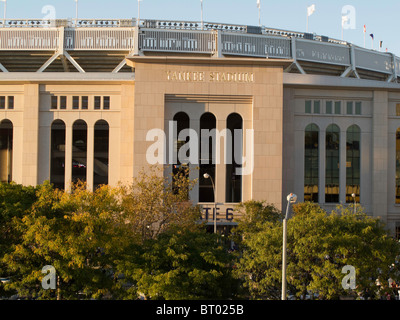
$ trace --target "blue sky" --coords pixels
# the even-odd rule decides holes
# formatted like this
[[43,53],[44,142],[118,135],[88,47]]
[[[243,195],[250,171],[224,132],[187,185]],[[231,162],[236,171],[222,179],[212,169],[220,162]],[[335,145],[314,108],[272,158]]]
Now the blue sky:
[[[383,51],[387,50],[400,56],[400,40],[397,18],[400,11],[400,1],[396,0],[373,1],[369,0],[351,0],[345,1],[309,0],[283,0],[279,1],[261,0],[262,11],[261,21],[264,26],[297,31],[306,31],[307,16],[306,11],[308,6],[315,4],[316,10],[309,20],[309,31],[341,40],[341,22],[342,8],[347,5],[353,6],[355,10],[355,29],[344,29],[344,40],[364,47],[364,38],[363,27],[365,23],[367,29],[366,48],[372,48],[372,42],[368,34],[373,33],[375,38],[374,46],[377,50],[379,41],[383,41]],[[257,0],[203,0],[204,8],[204,20],[211,22],[232,23],[246,25],[258,25],[258,17]],[[200,21],[200,0],[142,0],[141,5],[141,11],[140,15],[142,19],[185,20]],[[54,6],[57,18],[75,18],[75,0],[7,0],[7,18],[11,19],[16,18],[26,19],[33,18],[43,18],[42,8],[47,5]],[[79,18],[131,18],[137,16],[138,7],[137,0],[79,0]],[[0,12],[2,17],[3,2],[0,2]]]

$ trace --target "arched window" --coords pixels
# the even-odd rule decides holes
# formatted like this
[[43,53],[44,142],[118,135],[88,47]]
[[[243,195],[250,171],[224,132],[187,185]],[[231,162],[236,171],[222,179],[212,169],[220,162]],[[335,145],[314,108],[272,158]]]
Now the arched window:
[[304,201],[309,201],[318,203],[319,189],[319,130],[318,126],[314,124],[311,124],[306,127],[305,132],[305,139],[304,180]]
[[50,181],[54,186],[56,188],[60,189],[64,189],[65,181],[65,127],[65,123],[61,120],[55,120],[51,126],[51,139],[50,162]]
[[327,127],[326,134],[326,161],[325,184],[325,203],[339,203],[339,190],[340,168],[340,130],[338,126],[334,124]]
[[396,132],[396,204],[400,204],[400,127]]
[[12,170],[13,148],[13,123],[9,120],[2,120],[0,123],[0,181],[8,183],[12,181]]
[[[190,128],[190,120],[188,115],[184,112],[179,112],[174,116],[173,120],[176,124],[177,134],[175,143],[174,148],[176,163],[172,163],[172,172],[174,177],[182,171],[188,179],[188,173],[184,166],[188,164],[188,160],[179,158],[179,149],[183,146],[189,141],[189,137],[183,138],[179,137],[182,131]],[[173,183],[174,192],[177,192],[174,185],[175,180]],[[189,190],[187,190],[188,194],[189,196]]]
[[77,120],[73,125],[73,134],[72,157],[72,182],[75,183],[79,180],[85,182],[87,178],[87,126],[85,121],[81,120]]
[[94,191],[101,185],[108,184],[109,166],[109,126],[106,120],[100,120],[95,123],[94,130],[94,147],[93,186]]
[[[215,116],[211,113],[207,112],[201,116],[200,121],[201,138],[200,147],[199,193],[199,202],[215,202],[214,191],[212,183],[216,184],[215,177],[215,169],[216,141],[215,134],[216,124],[216,120]],[[206,179],[203,175],[207,173],[211,177]]]
[[[226,150],[230,153],[231,157],[230,156],[231,163],[226,162],[226,203],[238,203],[242,201],[242,176],[236,174],[236,170],[241,167],[241,158],[238,158],[238,156],[242,157],[243,147],[243,120],[241,116],[237,113],[233,113],[228,116],[227,121],[227,130],[231,133],[232,141],[232,145],[228,145],[229,141],[225,141],[226,145],[227,143]],[[237,163],[238,159],[240,163]]]
[[355,198],[356,202],[360,202],[360,143],[361,133],[360,129],[357,125],[353,125],[348,128],[346,136],[346,202],[350,203],[354,202],[354,199],[351,194],[355,194]]

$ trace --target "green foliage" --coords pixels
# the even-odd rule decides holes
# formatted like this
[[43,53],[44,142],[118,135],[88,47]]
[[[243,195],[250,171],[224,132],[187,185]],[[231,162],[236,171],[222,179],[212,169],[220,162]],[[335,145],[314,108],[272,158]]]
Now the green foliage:
[[[21,243],[22,233],[16,228],[15,221],[22,218],[36,200],[36,189],[32,187],[25,187],[13,183],[11,184],[0,183],[0,276],[7,278],[15,275],[8,267],[6,262],[1,261],[1,256],[10,253],[17,244]],[[0,296],[9,296],[11,293],[4,291],[4,288],[0,282]]]
[[[141,173],[131,186],[121,186],[114,188],[105,185],[91,193],[82,182],[75,185],[70,193],[55,189],[47,182],[33,190],[18,186],[2,186],[5,191],[17,194],[9,196],[2,208],[2,218],[17,237],[12,241],[5,236],[2,243],[6,249],[0,254],[0,263],[12,280],[3,287],[10,294],[18,294],[21,298],[34,299],[126,299],[138,298],[141,293],[152,299],[191,299],[219,297],[231,297],[231,267],[233,258],[221,244],[221,239],[217,236],[205,233],[205,227],[198,224],[199,208],[191,205],[187,198],[190,183],[186,174],[181,174],[173,180],[173,184],[156,170]],[[44,290],[40,284],[44,276],[41,271],[45,265],[55,266],[57,277],[57,290]],[[24,191],[28,195],[21,201]],[[21,209],[12,211],[13,207]]]
[[253,234],[258,232],[264,229],[266,225],[272,225],[278,223],[283,217],[280,211],[276,209],[273,205],[264,203],[263,201],[257,201],[251,200],[246,202],[240,203],[236,208],[239,216],[241,216],[240,222],[236,228],[234,228],[232,238],[238,245],[244,245],[242,238],[247,234]]
[[[288,291],[298,299],[310,298],[315,299],[338,299],[342,296],[357,294],[366,298],[378,298],[387,287],[388,279],[399,280],[391,267],[400,253],[399,243],[387,235],[386,231],[380,220],[369,217],[360,210],[354,215],[352,208],[339,207],[329,215],[316,204],[307,203],[294,206],[294,215],[288,222],[287,249],[287,277]],[[256,298],[279,299],[281,291],[282,247],[282,224],[266,222],[256,233],[245,233],[243,242],[245,246],[238,267],[239,274],[244,275],[245,285],[251,297]],[[341,269],[347,265],[355,266],[356,272],[356,291],[343,290],[342,283],[344,276]],[[382,286],[375,286],[378,278]]]
[[[127,265],[121,265],[119,271],[125,275],[125,281],[130,282],[134,293],[143,295],[147,299],[165,299],[169,300],[200,299],[220,299],[233,298],[236,289],[231,270],[233,256],[228,253],[226,249],[221,243],[219,236],[208,234],[202,228],[196,231],[184,229],[167,232],[160,235],[158,239],[148,239],[130,258],[124,260],[132,262]],[[134,294],[131,298],[135,298]]]

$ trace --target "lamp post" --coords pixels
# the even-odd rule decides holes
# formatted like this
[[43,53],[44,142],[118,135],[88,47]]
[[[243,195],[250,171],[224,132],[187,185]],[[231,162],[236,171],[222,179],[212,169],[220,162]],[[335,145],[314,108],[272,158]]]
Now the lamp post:
[[356,194],[354,193],[353,192],[351,196],[353,197],[354,201],[354,214],[356,214]]
[[216,214],[217,216],[216,207],[216,199],[215,188],[213,180],[211,176],[207,173],[206,173],[202,176],[206,179],[210,179],[212,184],[214,196],[214,233],[218,232],[217,231],[216,224]]
[[287,196],[287,202],[288,200],[285,216],[283,220],[283,243],[282,264],[282,293],[281,298],[282,300],[286,300],[286,271],[287,263],[286,259],[287,237],[287,223],[289,212],[289,208],[291,203],[295,203],[298,197],[294,194],[292,193]]

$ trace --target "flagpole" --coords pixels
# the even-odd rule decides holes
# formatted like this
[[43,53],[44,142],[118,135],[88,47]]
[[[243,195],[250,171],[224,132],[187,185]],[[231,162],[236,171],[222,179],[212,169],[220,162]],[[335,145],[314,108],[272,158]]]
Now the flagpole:
[[201,4],[201,29],[204,30],[204,26],[203,13],[203,0],[200,0]]
[[342,42],[344,37],[343,32],[343,17],[342,19],[341,32],[341,36]]
[[307,9],[307,17],[306,30],[307,34],[308,33],[309,25],[309,14]]
[[78,0],[75,0],[76,4],[76,22],[75,22],[77,26],[78,20]]
[[366,34],[364,31],[364,48],[366,48]]
[[140,24],[140,1],[142,0],[138,0],[138,12],[137,25],[139,28]]
[[6,18],[7,4],[7,0],[4,0],[4,20],[3,18],[4,21],[3,25],[4,27],[6,22]]
[[364,48],[366,48],[366,27],[364,24],[363,34],[364,32]]

